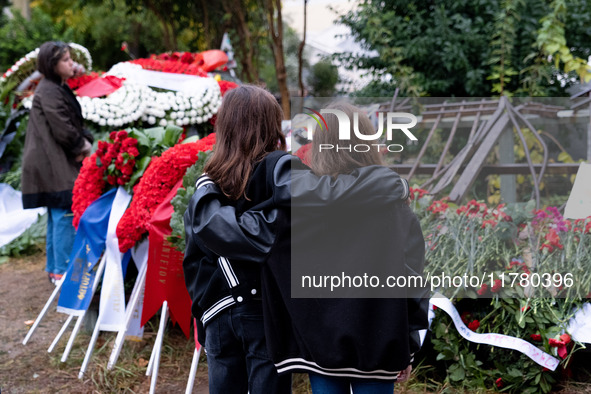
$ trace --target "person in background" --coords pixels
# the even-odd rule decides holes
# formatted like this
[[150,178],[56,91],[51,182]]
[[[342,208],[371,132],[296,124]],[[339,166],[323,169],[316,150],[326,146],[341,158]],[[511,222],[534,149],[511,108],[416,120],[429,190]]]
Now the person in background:
[[81,108],[74,94],[65,82],[75,74],[74,63],[70,55],[70,49],[66,43],[55,41],[44,43],[40,48],[37,60],[37,69],[43,76],[35,91],[26,134],[22,166],[22,200],[24,208],[48,207],[48,215],[46,245],[47,259],[46,270],[51,282],[56,283],[61,279],[67,268],[69,257],[75,236],[75,230],[72,224],[73,215],[71,210],[73,186],[81,167],[82,160],[90,154],[93,137],[84,127]]

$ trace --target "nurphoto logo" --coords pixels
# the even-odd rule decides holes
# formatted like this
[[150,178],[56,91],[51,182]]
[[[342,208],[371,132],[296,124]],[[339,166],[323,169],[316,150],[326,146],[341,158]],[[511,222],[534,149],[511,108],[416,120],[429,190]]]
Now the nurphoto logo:
[[[417,138],[411,133],[410,129],[418,123],[417,117],[410,113],[400,112],[386,112],[386,120],[384,123],[384,112],[378,112],[378,128],[374,134],[364,134],[359,131],[359,115],[356,111],[353,115],[353,131],[358,139],[365,141],[375,141],[376,143],[358,144],[319,144],[319,151],[327,150],[365,152],[376,149],[386,148],[388,152],[400,152],[404,149],[403,145],[395,144],[377,143],[378,139],[384,134],[384,124],[386,129],[386,140],[391,141],[395,130],[403,132],[410,141],[417,141]],[[319,112],[307,107],[303,107],[314,114],[306,114],[314,119],[319,126],[318,133],[328,129],[327,123],[323,115],[330,114],[335,115],[338,120],[338,132],[339,140],[346,141],[351,141],[351,120],[345,112],[335,109],[321,109]]]

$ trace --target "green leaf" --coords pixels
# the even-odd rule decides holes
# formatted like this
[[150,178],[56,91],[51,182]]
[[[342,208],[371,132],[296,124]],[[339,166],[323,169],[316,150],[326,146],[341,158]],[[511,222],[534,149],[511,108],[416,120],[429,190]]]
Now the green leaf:
[[449,376],[451,380],[455,381],[459,381],[464,379],[466,375],[465,370],[458,364],[453,364],[449,369],[450,374]]
[[[133,129],[130,133],[129,135],[137,140],[140,148],[140,152],[142,150],[141,147],[150,149],[151,145],[152,145],[150,140],[146,134],[141,130],[135,129]],[[145,154],[148,152],[141,152]]]
[[132,188],[135,184],[143,175],[149,164],[151,160],[151,157],[147,156],[143,156],[139,161],[136,161],[136,170],[131,177],[129,182],[128,183],[129,187]]
[[172,125],[167,125],[165,130],[163,140],[162,138],[161,144],[170,147],[175,145],[179,139],[183,131],[184,130],[180,127]]
[[548,55],[552,55],[560,49],[560,45],[556,43],[554,43],[546,45],[545,50]]
[[177,250],[184,252],[185,248],[185,242],[184,221],[183,217],[189,202],[195,190],[195,183],[198,177],[203,173],[203,169],[210,155],[211,151],[198,153],[198,158],[195,164],[188,168],[183,178],[183,187],[179,188],[171,203],[174,209],[173,213],[171,216],[170,225],[172,229],[171,235],[167,238]]

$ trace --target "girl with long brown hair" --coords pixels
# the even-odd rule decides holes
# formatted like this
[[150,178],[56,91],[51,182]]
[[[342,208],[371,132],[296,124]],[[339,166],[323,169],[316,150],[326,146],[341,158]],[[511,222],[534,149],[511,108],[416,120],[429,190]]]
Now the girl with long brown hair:
[[[215,254],[209,245],[192,241],[191,233],[199,207],[190,205],[184,218],[187,231],[187,246],[183,265],[186,284],[192,299],[192,313],[197,320],[198,340],[205,347],[207,354],[210,393],[231,394],[287,393],[291,392],[291,375],[279,376],[267,353],[264,331],[260,283],[261,265],[244,259],[227,259],[222,251]],[[199,188],[213,181],[221,190],[219,198],[238,212],[243,212],[270,198],[270,192],[264,187],[267,170],[285,154],[285,138],[281,132],[282,110],[273,96],[263,89],[253,86],[244,85],[226,93],[215,124],[216,142],[213,155],[204,168],[209,178],[200,178],[196,184]]]

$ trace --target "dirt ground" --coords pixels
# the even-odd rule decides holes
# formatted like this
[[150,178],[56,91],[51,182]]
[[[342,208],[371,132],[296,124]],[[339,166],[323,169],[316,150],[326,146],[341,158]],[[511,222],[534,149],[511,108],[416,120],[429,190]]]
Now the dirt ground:
[[[26,346],[21,344],[30,326],[24,323],[35,319],[53,290],[55,285],[50,284],[44,271],[45,255],[40,254],[11,260],[0,265],[0,390],[1,394],[14,393],[100,393],[123,392],[148,393],[151,379],[144,375],[156,334],[157,322],[146,327],[144,338],[141,342],[126,342],[114,371],[107,371],[106,366],[115,337],[115,333],[101,333],[84,379],[78,379],[78,374],[90,337],[90,332],[81,331],[67,361],[61,364],[60,360],[74,322],[51,354],[46,351],[68,316],[56,312],[54,303]],[[156,391],[163,393],[180,393],[185,391],[193,352],[193,341],[186,339],[178,328],[168,327],[164,342],[157,382]],[[204,358],[201,358],[193,393],[207,393],[207,371]]]
[[[73,323],[52,353],[46,352],[65,320],[67,316],[56,312],[54,303],[26,346],[21,345],[30,327],[26,322],[35,320],[54,288],[44,271],[45,256],[41,253],[33,256],[12,259],[0,265],[0,394],[15,393],[149,393],[150,378],[144,375],[156,335],[158,320],[153,318],[146,326],[143,340],[139,342],[126,341],[117,364],[111,372],[106,367],[116,334],[105,332],[100,334],[90,364],[82,380],[77,378],[92,332],[82,329],[65,364],[60,361]],[[194,347],[193,340],[185,338],[180,329],[169,325],[164,340],[156,389],[157,393],[185,393]],[[591,352],[581,352],[574,361],[574,372],[566,385],[556,387],[556,393],[565,394],[591,393]],[[412,394],[432,392],[444,393],[464,393],[439,384],[433,392],[425,386],[410,384],[399,385],[394,392]],[[192,393],[203,394],[208,392],[206,359],[202,354]],[[293,394],[311,394],[306,376],[300,374],[293,377]]]

